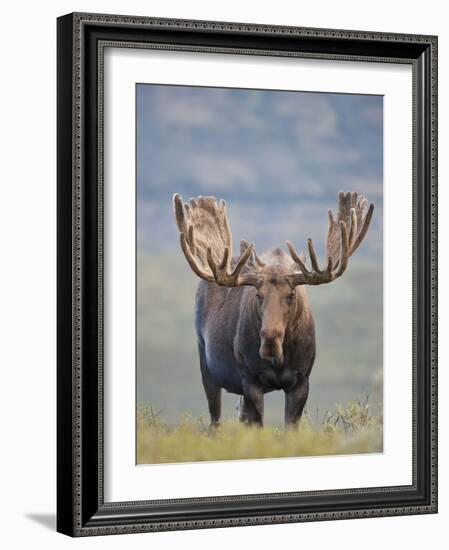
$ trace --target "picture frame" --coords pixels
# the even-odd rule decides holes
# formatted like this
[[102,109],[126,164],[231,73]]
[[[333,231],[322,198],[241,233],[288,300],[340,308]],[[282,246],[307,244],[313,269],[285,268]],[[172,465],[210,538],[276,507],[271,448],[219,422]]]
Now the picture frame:
[[[431,513],[437,513],[437,37],[433,36],[277,26],[83,13],[74,13],[58,18],[58,104],[58,163],[57,167],[58,193],[58,261],[57,440],[57,531],[72,536],[82,536],[356,518]],[[224,496],[182,497],[165,499],[154,499],[149,486],[147,499],[106,502],[104,496],[104,391],[104,342],[103,338],[104,286],[104,237],[103,135],[104,45],[125,48],[212,52],[226,56],[241,55],[351,61],[362,63],[403,64],[412,68],[412,193],[413,260],[412,265],[412,366],[412,484],[310,491],[268,492]]]

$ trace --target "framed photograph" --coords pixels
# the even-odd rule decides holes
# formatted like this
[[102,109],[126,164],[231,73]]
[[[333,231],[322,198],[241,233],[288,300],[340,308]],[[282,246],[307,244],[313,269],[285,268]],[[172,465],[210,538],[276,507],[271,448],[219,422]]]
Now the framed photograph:
[[58,18],[58,532],[78,536],[428,513],[437,512],[437,37],[431,36],[76,13]]

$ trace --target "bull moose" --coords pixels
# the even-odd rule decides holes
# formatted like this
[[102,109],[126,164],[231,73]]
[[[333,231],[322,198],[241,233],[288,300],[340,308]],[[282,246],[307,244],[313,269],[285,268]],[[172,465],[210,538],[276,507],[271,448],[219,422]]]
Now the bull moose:
[[174,194],[173,202],[182,250],[193,272],[201,279],[196,293],[195,320],[202,380],[209,407],[211,427],[219,425],[221,417],[221,394],[223,389],[240,396],[239,418],[242,422],[263,426],[264,394],[275,390],[285,391],[285,426],[295,426],[301,417],[309,392],[309,378],[315,357],[315,333],[313,317],[306,286],[329,283],[339,278],[347,269],[350,256],[356,251],[366,235],[373,213],[374,205],[355,192],[339,192],[337,216],[329,209],[329,223],[326,241],[327,256],[326,267],[320,268],[312,239],[307,239],[311,268],[307,266],[304,252],[299,255],[290,241],[286,241],[290,255],[277,248],[258,256],[252,243],[242,240],[240,246],[240,256],[232,259],[232,235],[229,227],[224,199],[217,203],[216,197],[199,197],[184,204],[180,194]]

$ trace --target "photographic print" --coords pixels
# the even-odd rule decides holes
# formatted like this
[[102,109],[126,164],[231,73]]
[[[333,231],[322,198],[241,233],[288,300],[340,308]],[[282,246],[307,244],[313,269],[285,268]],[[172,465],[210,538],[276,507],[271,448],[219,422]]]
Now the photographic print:
[[137,84],[137,464],[382,452],[382,140],[383,98],[379,96],[266,90]]
[[57,531],[73,536],[81,536],[437,513],[437,36],[78,13],[58,17],[58,398]]

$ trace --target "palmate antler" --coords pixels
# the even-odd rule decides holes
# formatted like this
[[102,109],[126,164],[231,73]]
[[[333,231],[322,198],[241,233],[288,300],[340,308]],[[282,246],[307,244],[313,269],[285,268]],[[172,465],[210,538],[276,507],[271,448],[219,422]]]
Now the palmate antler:
[[245,286],[256,286],[261,282],[261,278],[257,271],[241,273],[252,254],[255,247],[252,243],[242,247],[242,252],[234,267],[232,267],[232,235],[227,221],[226,206],[224,199],[218,205],[215,197],[198,197],[184,204],[180,194],[174,194],[173,201],[177,224],[180,232],[180,244],[186,258],[194,273],[204,280],[226,287]]
[[368,201],[362,194],[359,198],[356,192],[348,193],[339,192],[337,218],[335,219],[332,210],[329,208],[329,227],[326,241],[327,255],[327,265],[322,271],[319,266],[315,249],[312,240],[308,238],[308,248],[312,270],[308,269],[304,261],[297,253],[292,243],[287,240],[287,245],[293,260],[299,267],[301,272],[290,276],[290,281],[293,286],[305,284],[314,285],[329,283],[342,275],[346,270],[349,258],[356,250],[364,239],[370,224],[374,208],[373,202],[367,209]]

